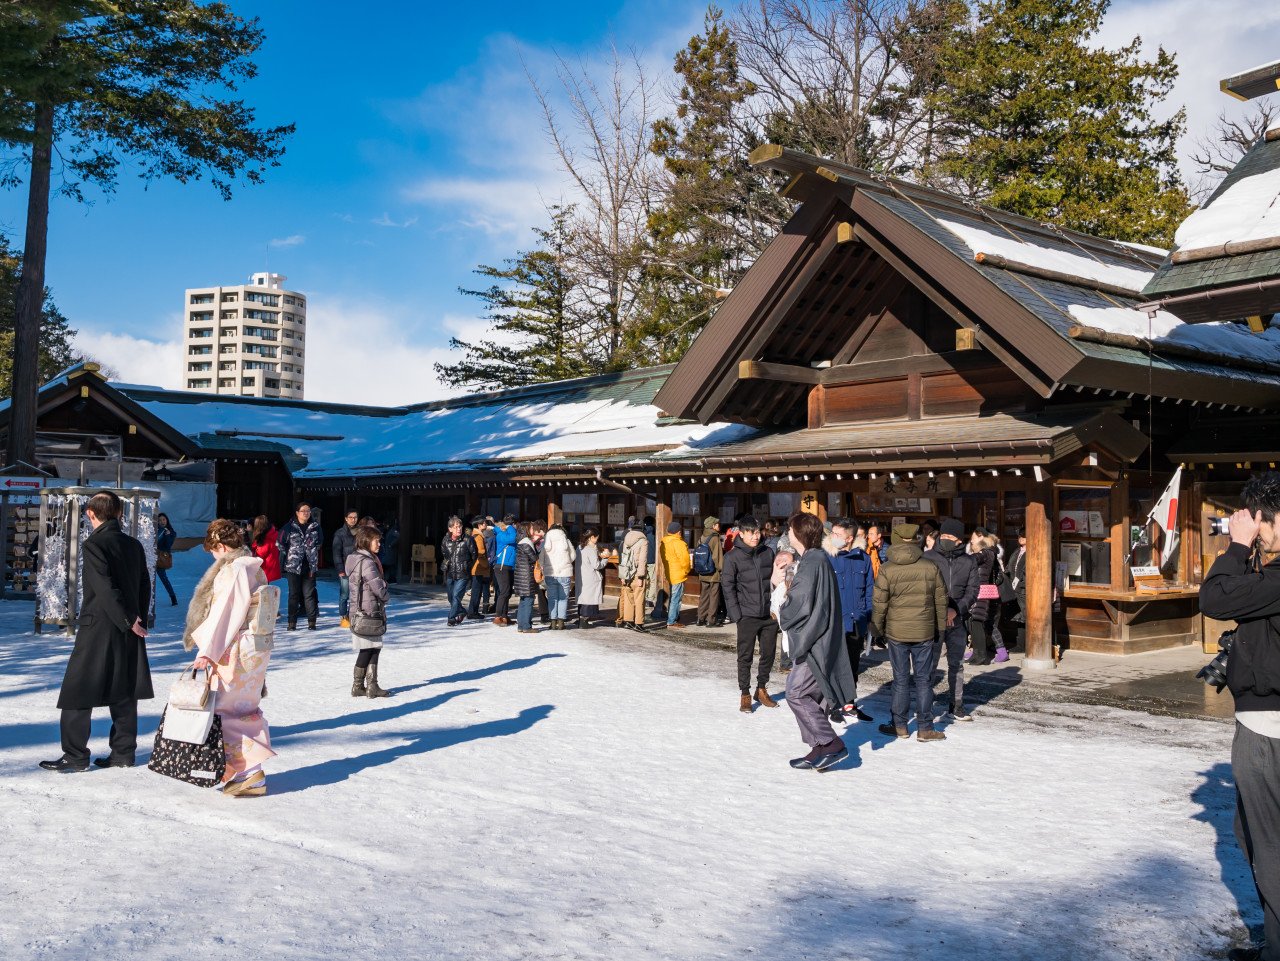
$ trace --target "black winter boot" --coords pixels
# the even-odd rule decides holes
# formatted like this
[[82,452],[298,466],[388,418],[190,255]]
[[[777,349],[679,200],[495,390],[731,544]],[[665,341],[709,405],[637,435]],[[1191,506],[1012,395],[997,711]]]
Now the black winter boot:
[[367,695],[370,698],[389,697],[389,692],[381,688],[378,684],[377,674],[379,666],[375,663],[370,665],[368,670],[367,689]]
[[353,668],[353,684],[351,694],[354,697],[361,697],[366,696],[365,680],[366,674],[366,669],[358,666]]

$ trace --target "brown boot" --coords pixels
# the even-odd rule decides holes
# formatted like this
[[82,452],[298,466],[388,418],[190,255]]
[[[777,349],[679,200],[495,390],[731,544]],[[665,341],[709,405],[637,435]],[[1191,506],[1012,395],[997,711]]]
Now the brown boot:
[[917,731],[917,741],[937,741],[946,740],[946,734],[931,728],[929,729],[922,729]]
[[752,699],[749,693],[743,692],[740,697],[740,712],[751,714],[753,711]]
[[353,684],[351,694],[354,697],[362,697],[366,696],[365,681],[366,669],[358,666],[353,668]]
[[378,670],[377,663],[369,665],[367,676],[367,694],[368,698],[388,697],[390,693],[379,686],[377,676]]
[[775,708],[779,705],[773,700],[767,691],[764,687],[758,687],[755,692],[754,699],[764,707],[769,708]]

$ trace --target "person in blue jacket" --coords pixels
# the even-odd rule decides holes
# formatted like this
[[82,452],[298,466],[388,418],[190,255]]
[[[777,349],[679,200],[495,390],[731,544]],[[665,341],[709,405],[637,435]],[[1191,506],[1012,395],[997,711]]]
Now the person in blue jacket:
[[511,622],[509,616],[509,604],[512,591],[518,536],[515,515],[508,514],[494,525],[492,545],[487,542],[486,546],[490,551],[491,577],[495,593],[493,625],[508,626]]
[[[855,681],[860,673],[860,658],[872,611],[874,580],[872,561],[868,553],[855,543],[857,525],[852,520],[842,519],[833,523],[831,531],[832,565],[835,571],[841,604],[844,634]],[[873,718],[855,705],[850,705],[860,721],[870,722]]]

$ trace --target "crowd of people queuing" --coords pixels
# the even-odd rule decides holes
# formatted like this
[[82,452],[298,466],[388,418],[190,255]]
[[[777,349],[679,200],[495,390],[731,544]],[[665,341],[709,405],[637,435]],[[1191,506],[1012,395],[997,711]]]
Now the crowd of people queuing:
[[[450,518],[438,551],[451,628],[472,620],[510,627],[513,598],[517,633],[535,633],[534,617],[553,631],[601,625],[606,567],[616,565],[619,596],[612,627],[645,632],[647,618],[679,631],[686,584],[696,576],[700,587],[693,626],[735,628],[740,712],[779,706],[767,689],[779,653],[789,704],[810,753],[791,762],[795,768],[825,770],[848,754],[832,722],[872,722],[855,700],[863,659],[874,647],[886,648],[893,668],[891,721],[878,729],[892,737],[907,738],[912,705],[921,742],[945,739],[934,727],[934,673],[946,653],[948,714],[957,721],[971,719],[964,705],[964,664],[1007,660],[1011,646],[1000,633],[1001,604],[1015,605],[1014,624],[1025,619],[1025,537],[1007,565],[998,539],[980,528],[967,533],[959,520],[895,525],[886,544],[882,525],[796,513],[782,525],[743,514],[724,532],[719,517],[706,517],[695,545],[677,520],[658,539],[653,518],[630,518],[612,545],[601,543],[601,530],[587,526],[574,541],[563,526],[505,517]],[[246,524],[217,519],[207,530],[203,545],[213,558],[188,607],[183,645],[196,652],[195,667],[209,669],[233,719],[224,722],[227,795],[246,798],[266,793],[263,762],[274,754],[261,708],[270,648],[245,627],[259,588],[282,578],[287,582],[286,630],[318,629],[317,575],[322,565],[323,533],[305,501],[279,530],[263,515]],[[41,765],[62,772],[88,769],[88,719],[93,706],[111,708],[111,753],[98,766],[131,766],[136,748],[137,700],[152,696],[144,642],[151,589],[138,543],[119,529],[120,499],[103,492],[85,510],[94,531],[87,543],[81,628],[63,686],[63,757]],[[377,678],[398,530],[349,510],[329,543],[339,585],[338,617],[354,651],[352,697],[387,697]],[[157,516],[157,576],[174,605],[178,600],[166,575],[176,535],[164,514]],[[660,557],[666,584],[658,590],[655,563]],[[112,655],[103,663],[101,634]]]

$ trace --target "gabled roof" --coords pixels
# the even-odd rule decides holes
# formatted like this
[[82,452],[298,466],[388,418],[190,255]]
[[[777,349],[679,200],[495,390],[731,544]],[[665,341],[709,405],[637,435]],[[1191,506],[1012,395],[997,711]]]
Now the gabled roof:
[[1240,161],[1199,209],[1193,212],[1175,233],[1175,248],[1144,288],[1144,298],[1163,307],[1189,323],[1249,316],[1267,316],[1280,310],[1280,129],[1269,131]]
[[[899,282],[914,284],[960,326],[976,330],[979,343],[1044,398],[1065,387],[1131,392],[1233,405],[1280,408],[1280,329],[1250,342],[1239,324],[1222,324],[1194,336],[1176,316],[1136,311],[1141,289],[1161,258],[1159,251],[1062,230],[933,190],[769,145],[752,154],[752,163],[793,176],[784,194],[803,201],[794,216],[706,326],[656,399],[671,414],[707,421],[735,417],[743,392],[760,388],[738,379],[740,362],[787,363],[798,368],[848,363],[864,291]],[[795,409],[808,391],[804,382],[769,385],[778,398],[769,411]]]

